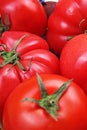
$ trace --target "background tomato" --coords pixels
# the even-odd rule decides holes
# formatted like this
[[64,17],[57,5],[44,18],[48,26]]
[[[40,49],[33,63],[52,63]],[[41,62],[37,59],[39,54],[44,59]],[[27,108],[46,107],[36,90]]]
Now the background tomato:
[[55,7],[58,1],[59,0],[40,0],[40,1],[42,4],[46,12],[47,16],[48,18],[54,10]]
[[[11,31],[3,33],[1,40],[1,42],[4,44],[1,44],[0,53],[1,57],[0,55],[0,120],[1,118],[2,112],[5,101],[8,96],[12,91],[19,83],[25,81],[23,80],[28,79],[31,77],[37,73],[35,72],[44,73],[59,73],[59,59],[52,53],[48,50],[48,45],[46,41],[39,37],[33,34],[28,33],[24,32],[9,32]],[[15,44],[21,36],[23,38],[20,42],[14,50],[14,48]]]
[[[6,15],[8,15],[9,21],[10,30],[13,31],[26,31],[42,36],[45,32],[45,31],[47,24],[47,19],[46,14],[43,7],[39,1],[40,0],[6,0],[2,1],[2,0],[0,2],[0,14],[2,18],[4,24],[6,25]],[[1,25],[0,27],[1,29]]]
[[[30,130],[55,130],[87,130],[87,98],[85,94],[79,86],[74,83],[74,82],[69,85],[67,89],[60,98],[60,99],[55,102],[54,98],[52,99],[46,100],[46,99],[46,96],[42,98],[47,101],[44,102],[46,103],[49,103],[47,110],[52,107],[50,105],[51,102],[54,107],[56,102],[59,107],[58,111],[58,115],[56,115],[56,120],[53,119],[46,110],[37,104],[37,103],[26,100],[24,102],[24,99],[28,98],[32,98],[36,99],[40,101],[42,93],[41,93],[39,85],[37,81],[36,76],[30,79],[25,82],[24,82],[17,87],[16,87],[7,100],[7,101],[4,108],[3,119],[3,124],[4,130]],[[46,74],[45,75],[41,75],[44,85],[45,88],[47,93],[52,96],[51,94],[55,93],[59,89],[61,85],[67,81],[68,79],[58,75]]]
[[75,82],[79,84],[84,90],[86,93],[87,95],[87,34],[81,34],[77,36],[76,36],[69,41],[67,43],[63,49],[61,53],[60,60],[60,67],[61,73],[62,75],[67,77],[69,78],[73,78]]
[[51,50],[58,55],[60,55],[61,51],[66,43],[68,39],[69,40],[72,37],[79,34],[84,33],[85,30],[87,30],[87,12],[86,14],[87,6],[87,1],[85,0],[59,0],[59,3],[58,1],[56,7],[51,15],[48,20],[48,26],[47,37],[46,35],[47,39],[47,40]]

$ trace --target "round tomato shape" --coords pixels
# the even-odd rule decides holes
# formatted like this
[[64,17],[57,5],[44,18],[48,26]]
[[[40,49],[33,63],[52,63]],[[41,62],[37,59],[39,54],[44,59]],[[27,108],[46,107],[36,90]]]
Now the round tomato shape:
[[0,49],[0,120],[2,114],[3,108],[5,101],[8,96],[19,83],[25,81],[23,80],[28,79],[31,77],[37,73],[35,72],[44,73],[59,73],[59,59],[52,53],[48,50],[48,46],[47,42],[43,39],[33,34],[28,33],[24,32],[12,32],[8,31],[8,32],[3,33],[1,40]]
[[79,84],[84,90],[87,94],[87,34],[81,34],[77,36],[76,36],[69,41],[67,43],[64,47],[61,53],[60,60],[60,67],[61,73],[62,75],[67,77],[69,78],[73,78],[75,82]]
[[87,1],[85,0],[59,0],[57,3],[57,4],[53,12],[50,16],[48,20],[48,26],[47,37],[46,35],[47,39],[47,40],[51,50],[58,55],[62,54],[61,53],[61,49],[62,50],[67,41],[68,40],[72,37],[79,34],[84,33],[85,30],[87,30],[87,12],[86,14],[87,8]]
[[[6,0],[2,1],[2,0],[0,2],[0,15],[2,19],[3,22],[2,23],[0,26],[0,31],[2,31],[2,32],[6,30],[7,29],[11,31],[27,31],[41,36],[45,33],[45,29],[47,25],[47,18],[46,14],[42,5],[39,1],[40,0]],[[5,27],[3,29],[3,25],[4,23]]]
[[87,130],[87,97],[81,88],[73,82],[61,76],[52,74],[44,74],[42,75],[38,75],[36,79],[36,76],[35,76],[29,80],[28,80],[24,82],[14,89],[14,90],[8,98],[5,105],[3,115],[3,126],[4,130],[46,130]]

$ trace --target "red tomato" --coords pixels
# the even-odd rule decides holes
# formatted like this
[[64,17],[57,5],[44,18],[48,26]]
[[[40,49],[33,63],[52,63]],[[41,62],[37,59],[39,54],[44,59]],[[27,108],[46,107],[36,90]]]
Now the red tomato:
[[[7,26],[10,26],[10,30],[13,31],[27,31],[41,36],[42,35],[45,33],[45,29],[47,25],[46,26],[47,22],[47,19],[46,14],[43,7],[39,1],[40,0],[3,0],[5,1],[1,0],[0,1],[0,14],[2,18],[4,24],[6,25],[6,20],[6,15],[8,15],[9,21],[9,23],[7,21],[7,25],[8,24],[11,24]],[[1,31],[1,26],[0,29]]]
[[53,1],[49,0],[51,1],[46,1],[43,6],[44,6],[44,8],[46,12],[48,19],[49,17],[54,10],[57,3],[58,2]]
[[[51,130],[87,130],[87,98],[85,94],[80,87],[73,82],[70,85],[68,82],[67,87],[68,87],[65,91],[64,89],[65,89],[64,83],[68,80],[67,79],[61,76],[57,75],[49,74],[50,75],[46,74],[45,75],[41,75],[41,77],[43,81],[41,85],[45,87],[40,87],[41,79],[39,79],[39,85],[36,78],[36,76],[25,82],[24,82],[17,87],[16,88],[11,94],[8,98],[4,108],[3,117],[3,126],[4,130]],[[44,89],[43,90],[41,93],[40,89]],[[62,94],[60,93],[64,90],[64,92]]]
[[72,39],[68,42],[67,43],[63,49],[61,53],[60,60],[60,65],[61,73],[62,75],[67,77],[69,78],[73,78],[75,82],[79,84],[84,90],[87,94],[87,34],[81,34],[77,36]]
[[[5,101],[7,97],[18,84],[26,79],[28,79],[34,75],[37,73],[35,72],[44,73],[59,73],[59,61],[57,57],[52,53],[48,50],[48,45],[46,42],[46,41],[39,37],[29,33],[23,32],[9,32],[11,31],[3,33],[1,40],[1,42],[4,44],[0,44],[1,45],[0,52],[0,89],[0,120],[1,118],[2,112]],[[20,37],[24,37],[20,40],[20,42],[16,47],[14,46],[18,43],[17,42]],[[23,35],[26,34],[26,36]]]
[[85,0],[60,0],[57,4],[53,12],[49,18],[48,23],[48,25],[47,40],[51,50],[58,55],[60,55],[61,51],[69,38],[79,34],[84,33],[84,30],[87,30],[87,12],[86,14],[87,8],[87,1]]

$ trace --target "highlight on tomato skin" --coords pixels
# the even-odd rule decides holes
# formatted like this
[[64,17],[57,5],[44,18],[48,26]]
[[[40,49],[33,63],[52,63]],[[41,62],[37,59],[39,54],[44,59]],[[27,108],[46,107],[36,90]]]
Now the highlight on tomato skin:
[[[69,84],[68,79],[62,76],[54,74],[39,74],[40,78],[39,79],[35,76],[31,78],[31,79],[21,83],[10,95],[7,100],[4,108],[3,117],[3,126],[4,130],[29,130],[45,130],[43,129],[50,130],[58,130],[56,129],[63,130],[87,130],[87,114],[86,110],[87,106],[87,97],[82,89],[77,84],[72,81],[71,80]],[[61,94],[62,90],[64,93]],[[50,115],[50,111],[51,113],[52,115]],[[66,89],[66,90],[63,89],[67,88]],[[52,114],[53,111],[54,114]]]

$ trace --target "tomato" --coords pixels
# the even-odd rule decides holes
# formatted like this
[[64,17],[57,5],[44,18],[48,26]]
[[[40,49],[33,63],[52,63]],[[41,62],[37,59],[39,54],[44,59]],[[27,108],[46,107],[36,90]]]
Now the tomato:
[[61,73],[62,75],[67,77],[69,78],[73,78],[75,82],[81,86],[86,93],[87,95],[87,34],[81,34],[77,36],[76,36],[69,41],[67,43],[64,47],[61,53],[60,60],[60,67]]
[[47,42],[43,39],[36,35],[24,32],[12,32],[8,31],[8,32],[3,33],[1,40],[2,43],[0,47],[0,120],[1,118],[2,112],[5,101],[8,96],[19,83],[25,81],[23,80],[28,79],[30,78],[38,72],[41,73],[59,73],[59,59],[52,53],[49,50]]
[[[2,18],[3,22],[5,25],[5,26],[7,25],[7,27],[4,28],[5,29],[9,28],[9,30],[14,31],[27,31],[41,36],[45,33],[45,29],[47,25],[47,18],[46,14],[42,5],[39,1],[40,0],[3,0],[5,1],[0,1],[0,14]],[[1,29],[1,24],[0,26],[0,31]],[[3,27],[2,26],[2,31],[3,31]],[[7,23],[6,22],[7,20]]]
[[43,74],[39,79],[38,77],[38,82],[36,76],[22,83],[17,87],[14,90],[8,98],[5,105],[3,115],[3,126],[4,130],[46,130],[87,130],[87,98],[85,94],[81,88],[73,82],[67,81],[69,80],[61,76],[52,74]]
[[55,7],[58,1],[56,0],[49,0],[51,1],[47,0],[40,0],[40,1],[42,4],[46,12],[47,15],[47,19],[48,18],[54,10]]
[[67,41],[68,40],[72,37],[79,34],[84,33],[85,30],[87,30],[87,12],[86,14],[87,6],[87,1],[85,0],[59,0],[59,1],[56,6],[53,12],[49,18],[48,21],[48,26],[47,37],[46,35],[47,39],[47,40],[51,50],[58,55],[60,55],[63,48]]

